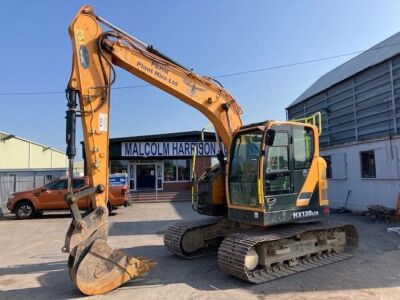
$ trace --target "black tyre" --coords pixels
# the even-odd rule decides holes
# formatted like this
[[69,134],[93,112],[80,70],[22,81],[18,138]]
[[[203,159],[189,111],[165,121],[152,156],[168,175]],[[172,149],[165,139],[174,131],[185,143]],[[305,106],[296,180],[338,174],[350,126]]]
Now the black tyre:
[[34,207],[32,203],[28,201],[23,201],[25,202],[18,203],[15,209],[15,214],[18,220],[19,219],[25,219],[32,218],[34,215],[35,217],[35,211]]

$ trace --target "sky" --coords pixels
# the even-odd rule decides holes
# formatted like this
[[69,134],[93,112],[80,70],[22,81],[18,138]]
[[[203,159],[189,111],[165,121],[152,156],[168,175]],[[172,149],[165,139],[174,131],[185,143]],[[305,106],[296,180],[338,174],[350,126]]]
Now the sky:
[[[202,75],[217,76],[323,58],[367,49],[394,34],[400,30],[400,1],[351,0],[321,1],[316,0],[290,1],[188,0],[104,1],[38,1],[0,0],[0,25],[3,29],[1,53],[0,108],[0,130],[12,134],[65,151],[65,118],[66,102],[63,92],[69,79],[71,68],[71,42],[67,32],[69,24],[82,5],[91,4],[97,14],[141,40],[152,45],[176,61]],[[243,108],[243,124],[272,119],[286,119],[285,108],[321,76],[355,55],[294,66],[221,78],[217,78]],[[111,102],[110,137],[119,137],[195,130],[200,130],[210,122],[196,110],[154,87],[112,90]],[[118,67],[115,87],[144,85],[144,82]],[[11,95],[23,92],[39,94]],[[79,131],[78,140],[83,138]]]

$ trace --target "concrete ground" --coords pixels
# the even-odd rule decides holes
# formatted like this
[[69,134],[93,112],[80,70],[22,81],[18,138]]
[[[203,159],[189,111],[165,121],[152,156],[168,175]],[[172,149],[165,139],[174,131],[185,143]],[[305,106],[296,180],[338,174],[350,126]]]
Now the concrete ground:
[[[131,255],[146,256],[155,260],[159,263],[148,275],[137,280],[126,283],[120,288],[97,298],[117,299],[294,299],[400,299],[400,250],[396,249],[400,241],[400,236],[394,233],[387,233],[385,228],[399,225],[380,222],[374,223],[365,217],[351,217],[347,215],[331,215],[334,219],[354,223],[360,232],[360,247],[354,258],[271,282],[259,285],[252,285],[218,271],[216,257],[209,257],[191,261],[187,261],[173,256],[164,248],[162,232],[171,224],[182,219],[202,218],[191,210],[190,202],[179,203],[138,203],[130,207],[121,209],[111,218],[109,244],[113,247],[122,249]],[[60,251],[70,219],[69,215],[64,213],[51,213],[37,219],[22,221],[15,220],[13,216],[7,215],[0,219],[0,299],[73,299],[83,297],[71,284],[66,266],[67,255]]]

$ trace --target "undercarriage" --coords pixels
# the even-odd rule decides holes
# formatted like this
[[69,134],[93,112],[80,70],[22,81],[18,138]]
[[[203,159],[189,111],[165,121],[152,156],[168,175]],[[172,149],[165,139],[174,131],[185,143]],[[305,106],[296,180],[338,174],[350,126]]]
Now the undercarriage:
[[358,235],[355,227],[349,224],[329,221],[300,224],[290,224],[264,228],[230,221],[225,218],[208,218],[197,221],[184,222],[172,225],[165,231],[164,242],[167,249],[174,254],[188,259],[217,254],[219,267],[222,271],[252,283],[261,283],[270,281],[349,258],[358,246]]

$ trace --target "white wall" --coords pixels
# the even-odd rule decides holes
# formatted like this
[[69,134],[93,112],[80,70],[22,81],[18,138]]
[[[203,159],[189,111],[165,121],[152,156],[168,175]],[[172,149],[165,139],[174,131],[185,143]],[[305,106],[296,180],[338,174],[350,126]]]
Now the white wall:
[[[400,163],[399,159],[400,145],[400,138],[396,138],[389,141],[388,139],[379,141],[367,142],[345,146],[321,150],[321,156],[331,155],[332,167],[332,177],[329,181],[329,186],[328,193],[331,207],[336,208],[344,207],[348,195],[348,201],[347,208],[357,210],[364,210],[369,205],[378,204],[389,207],[395,208],[398,195],[400,191]],[[361,166],[360,151],[367,151],[374,150],[375,154],[376,178],[362,178],[361,173]]]

